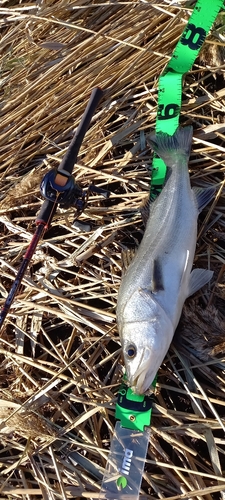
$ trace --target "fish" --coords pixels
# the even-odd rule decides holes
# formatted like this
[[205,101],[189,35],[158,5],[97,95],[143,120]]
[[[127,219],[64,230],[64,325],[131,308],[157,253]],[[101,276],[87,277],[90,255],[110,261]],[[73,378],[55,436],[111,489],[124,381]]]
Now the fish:
[[136,394],[144,394],[151,387],[157,372],[169,348],[179,321],[185,300],[210,281],[213,275],[211,270],[192,268],[196,248],[197,236],[197,221],[199,213],[212,199],[215,194],[215,187],[204,188],[191,188],[188,165],[192,142],[193,128],[189,126],[182,128],[178,128],[172,136],[161,132],[149,139],[152,148],[163,160],[167,167],[166,180],[160,193],[154,201],[149,203],[149,213],[144,234],[141,242],[121,281],[117,299],[116,316],[125,364],[127,382]]

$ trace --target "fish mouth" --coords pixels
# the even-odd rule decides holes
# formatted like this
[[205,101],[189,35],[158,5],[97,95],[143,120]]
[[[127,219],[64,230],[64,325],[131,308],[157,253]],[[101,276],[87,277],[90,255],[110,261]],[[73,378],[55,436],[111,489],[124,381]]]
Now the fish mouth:
[[[131,379],[131,385],[133,392],[137,393],[138,394],[144,394],[151,386],[154,379],[155,375],[149,367],[149,359],[150,350],[146,349],[142,356],[142,358],[139,364],[139,368],[137,370],[135,374]],[[143,362],[143,357],[148,358],[144,361]]]
[[143,370],[142,371],[138,376],[136,374],[136,377],[134,385],[132,384],[132,391],[138,394],[144,394],[150,387],[154,379],[154,377],[151,378],[153,379],[149,379],[149,377],[147,377],[147,373]]

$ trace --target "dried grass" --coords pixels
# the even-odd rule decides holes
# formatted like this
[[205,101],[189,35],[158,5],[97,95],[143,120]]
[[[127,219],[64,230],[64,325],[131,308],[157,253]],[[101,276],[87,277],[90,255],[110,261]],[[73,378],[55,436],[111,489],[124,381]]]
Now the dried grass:
[[[121,253],[125,247],[134,248],[142,238],[143,228],[139,209],[149,190],[151,153],[146,146],[146,135],[154,129],[157,105],[157,81],[185,25],[188,15],[183,1],[176,5],[155,0],[148,2],[105,2],[66,0],[42,0],[36,3],[1,1],[1,133],[0,137],[1,157],[0,176],[1,270],[0,289],[3,303],[34,230],[34,221],[42,203],[39,188],[40,180],[49,169],[59,164],[79,122],[92,89],[99,84],[106,92],[83,143],[75,173],[77,181],[84,187],[93,182],[110,190],[112,194],[108,202],[98,195],[92,195],[80,221],[86,224],[80,232],[73,224],[74,211],[58,209],[49,232],[39,246],[11,310],[1,336],[0,401],[1,442],[0,457],[0,498],[35,500],[39,499],[98,498],[114,422],[114,405],[123,370],[119,340],[115,320],[116,299],[122,271]],[[199,499],[211,500],[224,498],[225,441],[224,436],[225,389],[224,376],[225,231],[224,212],[224,108],[225,104],[223,43],[219,37],[219,24],[210,35],[197,62],[185,79],[181,120],[183,124],[193,123],[195,131],[190,168],[193,185],[218,184],[218,195],[212,205],[200,217],[196,265],[214,269],[214,278],[207,290],[201,291],[186,303],[176,338],[160,370],[152,421],[151,438],[140,498]]]

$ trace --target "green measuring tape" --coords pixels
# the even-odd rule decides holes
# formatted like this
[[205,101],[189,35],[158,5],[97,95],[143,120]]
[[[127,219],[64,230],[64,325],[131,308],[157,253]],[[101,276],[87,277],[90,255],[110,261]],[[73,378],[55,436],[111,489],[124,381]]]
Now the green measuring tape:
[[[172,136],[179,124],[179,117],[181,108],[182,88],[182,82],[184,74],[190,70],[213,23],[223,5],[223,0],[198,0],[192,14],[165,70],[159,79],[158,108],[156,124],[156,132],[162,131]],[[157,196],[161,190],[164,182],[166,171],[166,167],[163,161],[159,158],[154,157],[153,164],[151,187],[151,194],[153,198]]]
[[[138,499],[149,439],[149,428],[151,421],[152,405],[153,401],[152,397],[134,394],[123,382],[119,392],[115,415],[118,420],[116,424],[101,490],[99,498],[112,499]],[[156,125],[156,132],[162,131],[172,136],[179,124],[182,94],[182,82],[184,74],[190,70],[211,27],[223,5],[223,0],[198,0],[192,14],[165,70],[159,80],[158,107]],[[166,171],[166,164],[159,158],[154,155],[151,184],[151,197],[155,198],[161,190],[165,179]]]

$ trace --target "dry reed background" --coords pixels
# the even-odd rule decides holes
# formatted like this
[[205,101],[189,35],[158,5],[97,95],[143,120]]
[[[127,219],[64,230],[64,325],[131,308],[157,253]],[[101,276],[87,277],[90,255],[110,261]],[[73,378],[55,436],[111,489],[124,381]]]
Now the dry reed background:
[[[79,122],[93,87],[100,86],[106,91],[83,143],[75,171],[76,179],[84,187],[92,182],[111,190],[109,202],[96,195],[90,197],[88,207],[79,220],[85,224],[80,232],[73,225],[74,211],[58,209],[51,228],[39,246],[1,333],[0,404],[1,439],[0,458],[0,498],[35,500],[40,499],[98,498],[114,422],[114,405],[123,370],[119,340],[115,320],[116,299],[122,271],[121,254],[124,248],[135,248],[144,231],[139,209],[149,190],[151,153],[146,145],[146,135],[154,129],[157,105],[157,80],[170,56],[190,14],[183,2],[157,1],[39,0],[35,2],[0,1],[1,46],[1,107],[0,138],[1,156],[0,175],[1,273],[0,290],[3,303],[34,230],[34,221],[42,203],[38,185],[45,173],[60,162]],[[194,125],[195,132],[190,164],[193,185],[218,184],[218,194],[214,202],[201,215],[195,264],[215,270],[211,284],[186,302],[176,338],[160,370],[153,412],[151,438],[140,498],[197,499],[224,499],[225,439],[224,326],[225,276],[224,167],[224,66],[222,29],[223,19],[221,15],[205,44],[201,56],[185,79],[181,123]]]

